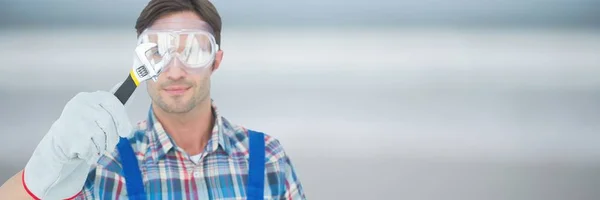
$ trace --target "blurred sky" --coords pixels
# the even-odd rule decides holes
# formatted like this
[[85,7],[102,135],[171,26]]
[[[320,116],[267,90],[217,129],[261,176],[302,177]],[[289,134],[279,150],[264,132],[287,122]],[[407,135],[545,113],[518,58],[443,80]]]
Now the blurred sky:
[[[243,1],[213,0],[223,19],[224,62],[212,79],[212,95],[223,114],[235,123],[266,132],[280,139],[295,164],[310,199],[566,199],[600,200],[600,144],[600,78],[600,0],[495,0],[491,1],[459,0],[446,1],[418,0],[359,1],[325,0],[286,1],[268,0]],[[4,139],[0,141],[0,182],[21,169],[37,143],[60,113],[65,103],[78,92],[108,89],[127,75],[135,42],[134,22],[147,1],[137,0],[20,0],[0,0],[0,126]],[[145,116],[150,101],[142,85],[126,105],[132,121],[138,121]]]
[[[212,0],[220,11],[227,28],[233,26],[314,26],[318,25],[349,26],[484,26],[492,27],[505,26],[535,27],[552,26],[577,27],[598,27],[600,23],[600,2],[596,0],[462,0],[437,1],[433,0],[374,0],[370,1],[352,0],[292,0],[288,1],[270,0],[237,1],[227,0]],[[0,5],[0,27],[27,26],[67,27],[80,26],[95,28],[110,26],[131,27],[146,1],[138,0],[112,0],[108,1],[94,0],[81,1],[71,0],[1,0]]]

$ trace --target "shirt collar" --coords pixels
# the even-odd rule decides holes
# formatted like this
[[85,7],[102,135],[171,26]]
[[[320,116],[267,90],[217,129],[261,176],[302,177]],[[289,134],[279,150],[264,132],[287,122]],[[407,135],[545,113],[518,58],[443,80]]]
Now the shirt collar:
[[[179,149],[169,135],[164,129],[161,123],[157,119],[153,111],[152,107],[150,107],[147,122],[147,130],[150,133],[149,138],[149,155],[156,163],[173,149]],[[225,151],[228,155],[232,156],[232,147],[230,135],[233,132],[232,127],[227,120],[226,120],[220,115],[218,110],[214,103],[211,102],[212,111],[215,118],[215,122],[213,127],[212,134],[205,148],[207,154],[215,152],[220,148]]]

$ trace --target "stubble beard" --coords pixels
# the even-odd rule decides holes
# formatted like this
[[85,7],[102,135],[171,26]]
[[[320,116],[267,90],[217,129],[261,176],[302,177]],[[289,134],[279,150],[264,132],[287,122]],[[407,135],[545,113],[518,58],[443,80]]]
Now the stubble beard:
[[[196,89],[193,91],[192,97],[187,101],[181,96],[170,97],[161,95],[156,93],[151,96],[153,103],[157,105],[160,109],[167,113],[176,114],[182,114],[187,113],[191,111],[208,98],[209,94],[209,90],[208,90],[210,82],[206,82],[199,86],[194,88]],[[165,101],[165,98],[171,98],[170,104]]]

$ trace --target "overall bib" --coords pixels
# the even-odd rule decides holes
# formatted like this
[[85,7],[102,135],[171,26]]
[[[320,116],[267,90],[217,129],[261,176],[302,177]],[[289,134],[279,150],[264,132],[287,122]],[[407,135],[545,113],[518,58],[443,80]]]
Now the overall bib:
[[[248,130],[249,138],[249,167],[247,187],[246,188],[248,200],[263,200],[264,194],[264,178],[265,148],[264,133]],[[144,188],[141,171],[138,165],[138,161],[132,148],[129,141],[125,138],[120,138],[117,148],[120,154],[123,173],[125,180],[128,198],[132,200],[146,200],[147,198]]]

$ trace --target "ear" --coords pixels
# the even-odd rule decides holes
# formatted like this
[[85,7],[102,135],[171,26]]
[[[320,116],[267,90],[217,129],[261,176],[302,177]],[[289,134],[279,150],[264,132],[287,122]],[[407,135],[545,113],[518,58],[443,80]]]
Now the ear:
[[216,52],[215,59],[213,64],[211,73],[214,73],[219,67],[222,60],[223,55],[223,51],[221,50],[220,50]]

